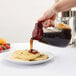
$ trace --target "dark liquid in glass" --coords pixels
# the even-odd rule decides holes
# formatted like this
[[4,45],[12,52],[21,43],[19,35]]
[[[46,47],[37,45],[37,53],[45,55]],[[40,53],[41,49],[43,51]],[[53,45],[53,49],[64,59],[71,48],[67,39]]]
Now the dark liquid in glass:
[[35,25],[35,29],[33,30],[32,37],[33,40],[37,40],[44,43],[56,46],[63,47],[67,46],[69,43],[71,39],[71,29],[61,29],[61,31],[55,32],[43,32],[42,28],[42,24],[40,23],[39,23]]
[[67,46],[70,41],[71,37],[71,30],[69,29],[65,29],[60,32],[51,32],[43,33],[43,35],[40,41],[41,42],[42,42],[56,46],[63,47]]

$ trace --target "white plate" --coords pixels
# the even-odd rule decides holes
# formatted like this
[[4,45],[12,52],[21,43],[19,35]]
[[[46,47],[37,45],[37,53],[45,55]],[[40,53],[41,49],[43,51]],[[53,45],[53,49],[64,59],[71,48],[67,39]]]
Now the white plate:
[[15,60],[10,59],[10,57],[12,53],[8,53],[4,55],[6,56],[3,57],[4,60],[17,64],[37,64],[44,63],[50,61],[54,58],[54,55],[50,52],[43,52],[49,56],[49,58],[45,60],[35,61],[27,61]]

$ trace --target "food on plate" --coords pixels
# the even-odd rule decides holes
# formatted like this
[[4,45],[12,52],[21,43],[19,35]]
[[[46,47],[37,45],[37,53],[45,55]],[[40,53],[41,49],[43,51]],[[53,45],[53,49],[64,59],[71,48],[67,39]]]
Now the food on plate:
[[5,50],[10,49],[10,44],[8,43],[4,43],[6,44],[0,44],[0,52],[3,52]]
[[48,55],[42,54],[40,56],[33,60],[36,60],[34,61],[43,60],[48,59]]
[[35,50],[33,52],[26,50],[18,50],[14,52],[13,52],[11,56],[9,57],[12,59],[16,60],[29,61],[36,61],[48,59],[48,55],[44,54],[40,54],[42,53],[38,52]]
[[5,44],[6,42],[6,40],[2,38],[0,38],[0,44]]
[[1,38],[0,39],[0,52],[3,52],[5,50],[10,49],[10,43],[7,43],[5,39]]

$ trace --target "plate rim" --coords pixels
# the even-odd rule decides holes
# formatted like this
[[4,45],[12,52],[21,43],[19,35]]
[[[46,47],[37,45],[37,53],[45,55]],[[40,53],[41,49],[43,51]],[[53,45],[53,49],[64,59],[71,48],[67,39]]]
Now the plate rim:
[[[45,60],[33,61],[29,62],[31,61],[27,61],[15,60],[9,58],[9,57],[13,52],[10,52],[4,55],[3,60],[5,60],[9,62],[17,64],[17,63],[20,64],[38,64],[50,61],[54,58],[54,54],[50,52],[46,51],[45,52],[41,51],[41,53],[46,53],[49,57],[49,58]],[[10,54],[10,55],[9,55],[9,54]]]

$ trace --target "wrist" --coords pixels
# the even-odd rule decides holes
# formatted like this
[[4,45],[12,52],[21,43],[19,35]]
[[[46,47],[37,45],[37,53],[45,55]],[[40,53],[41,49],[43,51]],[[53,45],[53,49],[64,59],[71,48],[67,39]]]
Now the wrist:
[[53,5],[52,9],[51,7],[52,13],[53,13],[57,15],[59,11],[57,10],[55,5]]
[[60,11],[58,8],[57,4],[56,3],[53,7],[54,11],[57,13],[61,12]]

